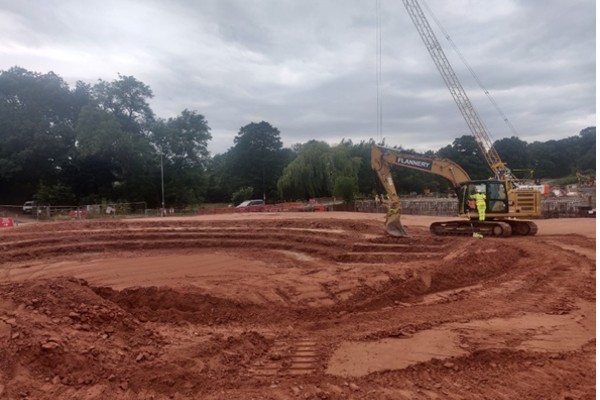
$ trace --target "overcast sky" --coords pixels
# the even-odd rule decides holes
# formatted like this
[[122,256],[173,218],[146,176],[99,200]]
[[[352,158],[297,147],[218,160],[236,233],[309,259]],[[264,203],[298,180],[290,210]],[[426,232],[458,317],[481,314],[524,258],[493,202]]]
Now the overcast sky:
[[[77,0],[0,0],[0,71],[16,66],[40,73],[55,72],[73,87],[78,80],[93,84],[99,79],[110,81],[118,79],[118,74],[130,75],[150,86],[155,96],[150,103],[158,118],[176,117],[186,108],[206,116],[213,138],[208,147],[213,154],[226,152],[242,125],[265,120],[280,130],[285,147],[315,139],[335,144],[345,138],[357,142],[379,137],[377,131],[377,23],[376,0]],[[596,110],[595,0],[426,0],[431,9],[516,130],[520,139],[529,142],[572,137],[588,126],[595,126]],[[423,151],[437,149],[470,132],[400,0],[380,0],[382,132],[387,144]],[[442,46],[493,140],[514,136],[427,13]]]

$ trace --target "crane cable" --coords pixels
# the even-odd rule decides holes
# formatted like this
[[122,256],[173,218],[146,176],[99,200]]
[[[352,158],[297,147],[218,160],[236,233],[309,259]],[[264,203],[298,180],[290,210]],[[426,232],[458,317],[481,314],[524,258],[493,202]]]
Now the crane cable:
[[490,93],[485,87],[481,81],[478,76],[469,64],[466,59],[453,41],[448,33],[441,24],[441,23],[430,9],[425,0],[421,0],[425,8],[454,50],[458,55],[463,63],[467,68],[479,86],[486,95],[490,101],[502,118],[514,135],[517,137],[520,136],[516,130],[505,114],[501,109],[495,100]]
[[383,132],[382,122],[383,118],[382,111],[383,108],[382,103],[382,94],[381,90],[382,74],[381,60],[382,54],[381,18],[381,0],[376,0],[376,41],[375,45],[376,49],[376,102],[377,138],[378,143],[383,141]]

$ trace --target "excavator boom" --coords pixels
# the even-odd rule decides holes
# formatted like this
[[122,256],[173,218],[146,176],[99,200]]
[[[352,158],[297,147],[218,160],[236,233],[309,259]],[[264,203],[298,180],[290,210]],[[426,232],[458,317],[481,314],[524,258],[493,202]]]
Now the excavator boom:
[[402,167],[438,175],[450,181],[454,188],[458,188],[463,183],[471,180],[468,174],[464,169],[454,162],[448,159],[443,158],[431,157],[415,154],[405,153],[398,150],[375,145],[372,145],[372,160],[378,160],[379,164],[386,163],[389,165],[397,165]]

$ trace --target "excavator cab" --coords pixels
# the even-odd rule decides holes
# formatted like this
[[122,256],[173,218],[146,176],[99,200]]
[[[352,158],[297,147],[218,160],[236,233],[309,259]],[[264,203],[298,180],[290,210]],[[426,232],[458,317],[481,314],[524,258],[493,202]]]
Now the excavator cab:
[[497,180],[481,180],[477,181],[469,181],[460,186],[458,195],[459,197],[459,213],[464,216],[468,216],[472,219],[478,218],[475,203],[471,196],[478,192],[485,194],[486,198],[486,215],[503,214],[507,214],[509,209],[509,203],[505,181]]

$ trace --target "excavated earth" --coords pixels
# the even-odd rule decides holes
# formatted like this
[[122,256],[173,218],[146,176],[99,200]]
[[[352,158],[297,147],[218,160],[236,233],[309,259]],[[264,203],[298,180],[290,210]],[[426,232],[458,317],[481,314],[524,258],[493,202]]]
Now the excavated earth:
[[427,231],[432,217],[405,216],[402,220],[412,236],[400,239],[383,235],[381,214],[339,213],[273,213],[182,218],[71,221],[20,225],[0,231],[0,399],[498,399],[595,399],[596,219],[541,219],[537,236],[504,238],[434,237]]

